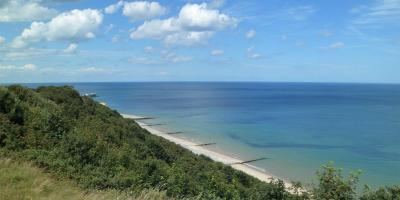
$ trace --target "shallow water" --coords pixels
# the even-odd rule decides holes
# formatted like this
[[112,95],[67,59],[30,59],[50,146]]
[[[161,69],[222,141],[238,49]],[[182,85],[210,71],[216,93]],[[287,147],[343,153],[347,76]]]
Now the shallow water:
[[[201,142],[218,142],[216,148],[229,151],[234,155],[243,159],[249,159],[266,156],[269,159],[252,163],[258,167],[265,168],[269,172],[285,179],[305,181],[309,183],[319,166],[330,161],[343,168],[345,172],[356,169],[364,170],[360,181],[375,186],[379,185],[400,184],[400,85],[346,84],[290,83],[183,83],[81,83],[73,84],[81,93],[94,92],[99,95],[98,100],[106,102],[109,106],[123,113],[159,117],[149,122],[169,124],[164,129],[185,132],[182,136]],[[37,86],[35,83],[28,86]]]

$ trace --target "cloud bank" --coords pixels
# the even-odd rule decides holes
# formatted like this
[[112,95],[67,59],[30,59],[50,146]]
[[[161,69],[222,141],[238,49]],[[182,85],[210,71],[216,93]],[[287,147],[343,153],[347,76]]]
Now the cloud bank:
[[219,10],[211,8],[205,3],[201,4],[187,4],[182,7],[177,17],[173,17],[166,19],[157,19],[146,21],[131,33],[130,37],[133,39],[153,39],[162,40],[169,45],[191,45],[203,43],[213,36],[215,32],[231,27],[235,27],[239,23],[237,19],[221,13]]
[[76,9],[74,10],[62,13],[55,17],[50,21],[46,23],[42,22],[33,22],[30,27],[23,30],[20,36],[17,36],[12,43],[12,47],[16,48],[20,48],[25,47],[31,44],[42,41],[66,41],[77,42],[83,40],[85,40],[96,37],[94,33],[103,21],[103,17],[102,13],[98,10],[91,9],[79,10]]

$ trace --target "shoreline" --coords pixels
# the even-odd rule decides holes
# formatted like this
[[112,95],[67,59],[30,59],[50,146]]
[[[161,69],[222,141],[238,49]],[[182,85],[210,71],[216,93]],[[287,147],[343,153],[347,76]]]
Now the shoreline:
[[124,118],[131,119],[135,120],[138,125],[152,134],[161,137],[182,147],[188,150],[197,155],[203,155],[213,160],[214,161],[222,163],[247,174],[264,182],[269,183],[273,179],[278,179],[283,181],[286,187],[289,191],[292,186],[290,182],[279,177],[273,175],[267,171],[254,166],[247,163],[241,164],[234,164],[237,163],[245,162],[244,161],[225,154],[225,152],[208,149],[203,146],[199,146],[199,144],[184,138],[179,137],[168,134],[164,132],[148,125],[145,123],[137,121],[141,119],[146,119],[146,117],[139,116],[135,115],[125,114],[121,114]]

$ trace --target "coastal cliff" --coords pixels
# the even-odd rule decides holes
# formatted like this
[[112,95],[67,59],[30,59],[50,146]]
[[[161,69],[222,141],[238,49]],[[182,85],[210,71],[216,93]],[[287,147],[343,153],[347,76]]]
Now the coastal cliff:
[[[309,193],[303,193],[299,183],[294,184],[291,193],[287,190],[283,181],[279,180],[263,182],[240,171],[204,156],[194,154],[189,150],[143,129],[133,120],[123,118],[118,112],[98,103],[90,97],[82,96],[71,87],[41,87],[34,89],[14,85],[0,88],[0,154],[3,159],[0,163],[0,181],[6,184],[0,188],[0,193],[4,195],[6,190],[11,188],[11,193],[23,195],[3,197],[9,199],[17,198],[34,199],[31,193],[17,193],[27,188],[36,188],[25,184],[19,188],[14,186],[22,182],[7,180],[31,180],[22,173],[17,178],[11,175],[16,171],[38,170],[52,177],[52,181],[68,184],[72,184],[78,195],[86,191],[115,192],[122,194],[128,199],[135,199],[145,192],[160,194],[157,198],[191,199],[352,199],[359,198],[363,200],[374,199],[398,199],[400,195],[400,187],[383,188],[376,191],[366,190],[362,196],[355,193],[359,174],[353,174],[347,179],[343,178],[340,171],[329,165],[324,166],[317,175],[317,184],[310,186]],[[116,199],[119,195],[104,196],[104,199]],[[20,164],[27,167],[19,169]],[[59,186],[54,190],[65,187]],[[37,199],[44,199],[40,195]]]

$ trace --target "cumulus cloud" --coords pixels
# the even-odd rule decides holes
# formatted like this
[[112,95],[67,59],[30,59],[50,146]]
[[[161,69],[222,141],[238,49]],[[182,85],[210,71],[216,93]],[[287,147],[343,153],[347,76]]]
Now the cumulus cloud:
[[129,36],[133,39],[140,39],[147,38],[158,39],[162,39],[166,37],[169,34],[180,32],[181,30],[180,26],[175,23],[177,23],[175,19],[173,18],[168,18],[170,19],[162,20],[158,19],[149,21],[146,21],[134,31]]
[[210,52],[212,53],[209,53],[213,56],[220,56],[224,54],[224,51],[219,49],[216,49]]
[[112,14],[116,12],[122,7],[124,3],[123,1],[119,1],[118,3],[114,4],[108,6],[104,9],[105,13],[110,14]]
[[140,20],[144,20],[154,18],[165,14],[167,10],[166,8],[162,6],[157,2],[137,1],[133,2],[125,2],[123,8],[123,15],[129,18],[129,20],[133,21]]
[[22,22],[40,20],[44,20],[49,19],[56,15],[57,11],[54,9],[46,7],[40,4],[41,1],[37,0],[5,0],[7,1],[2,0],[0,6],[0,22]]
[[130,21],[145,20],[150,19],[164,15],[167,11],[168,10],[157,2],[141,1],[128,2],[122,1],[120,1],[115,4],[110,5],[108,6],[104,9],[105,13],[110,14],[116,13],[118,11],[122,8],[122,14],[127,17]]
[[193,45],[194,44],[203,43],[209,39],[215,32],[230,27],[235,27],[237,23],[236,19],[221,13],[219,10],[211,8],[205,3],[201,4],[187,4],[181,8],[178,16],[162,20],[156,19],[150,21],[146,21],[130,34],[131,39],[142,39],[146,38],[162,40],[167,44]]
[[246,38],[252,38],[256,36],[256,31],[254,30],[250,30],[246,33],[245,37],[246,35]]
[[24,29],[20,36],[16,37],[12,43],[12,47],[17,48],[25,47],[27,45],[41,41],[59,41],[61,40],[66,41],[77,42],[83,40],[89,39],[95,37],[94,31],[97,29],[102,22],[103,16],[101,12],[97,10],[90,9],[80,10],[75,9],[71,11],[65,12],[55,17],[49,22],[46,23],[42,22],[33,22],[30,27],[31,28]]
[[77,52],[78,45],[74,43],[71,43],[67,48],[63,50],[63,52],[69,54],[73,54]]

